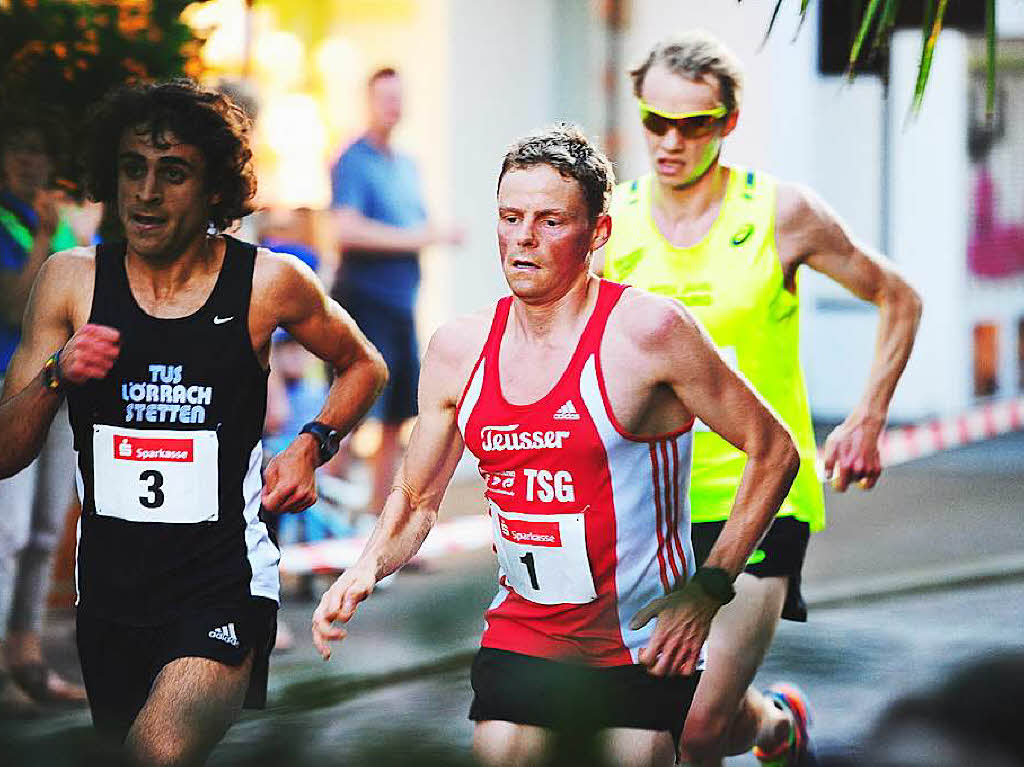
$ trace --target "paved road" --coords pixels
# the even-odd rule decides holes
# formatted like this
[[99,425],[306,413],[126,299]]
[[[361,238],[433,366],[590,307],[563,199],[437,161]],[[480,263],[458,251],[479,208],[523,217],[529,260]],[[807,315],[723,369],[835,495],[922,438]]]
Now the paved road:
[[[321,759],[322,764],[407,764],[415,751],[417,764],[464,764],[471,731],[465,716],[470,696],[465,659],[476,645],[482,611],[493,590],[493,564],[489,552],[453,558],[431,573],[403,573],[391,589],[377,594],[360,611],[348,640],[327,666],[314,659],[312,648],[301,640],[296,652],[274,657],[270,711],[249,715],[230,732],[210,764],[303,764],[302,756]],[[1023,644],[1024,576],[1003,581],[814,609],[808,625],[783,624],[759,681],[787,678],[807,688],[818,711],[817,738],[825,752],[847,754],[888,699],[935,678],[966,658],[998,648]],[[893,469],[874,492],[829,496],[830,528],[814,538],[805,570],[808,596],[821,595],[838,585],[849,587],[884,574],[900,575],[923,567],[940,568],[1024,552],[1024,482],[1024,435],[1018,434]],[[0,751],[0,764],[81,764],[91,748],[87,716],[79,712],[28,725],[0,726],[0,741],[15,744]],[[47,649],[66,671],[75,672],[69,619],[54,615]],[[302,637],[313,605],[292,601],[282,612]],[[735,765],[754,764],[744,756]]]

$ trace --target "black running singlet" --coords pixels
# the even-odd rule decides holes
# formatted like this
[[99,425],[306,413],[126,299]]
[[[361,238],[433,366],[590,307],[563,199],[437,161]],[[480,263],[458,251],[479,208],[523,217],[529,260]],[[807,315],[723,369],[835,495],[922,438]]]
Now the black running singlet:
[[77,556],[78,606],[96,615],[134,625],[157,625],[198,607],[233,604],[255,596],[278,600],[278,550],[259,518],[262,456],[261,436],[265,414],[267,374],[254,353],[247,325],[256,249],[227,236],[227,247],[219,277],[206,303],[190,317],[160,320],[145,313],[135,301],[127,280],[124,243],[97,246],[94,296],[89,322],[115,327],[121,334],[121,351],[112,371],[102,380],[68,390],[69,411],[78,453],[78,486],[83,505]]

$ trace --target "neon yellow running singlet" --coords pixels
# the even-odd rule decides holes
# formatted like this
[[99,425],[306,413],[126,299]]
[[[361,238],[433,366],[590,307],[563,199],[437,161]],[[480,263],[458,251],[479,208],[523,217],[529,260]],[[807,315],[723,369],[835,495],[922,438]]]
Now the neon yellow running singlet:
[[[732,166],[719,215],[704,239],[693,247],[679,248],[670,244],[657,229],[651,213],[651,186],[655,182],[650,174],[616,187],[611,207],[613,222],[611,238],[605,247],[605,277],[682,301],[704,326],[731,365],[735,366],[771,405],[791,430],[801,455],[800,471],[779,513],[808,522],[814,532],[823,529],[825,520],[823,491],[815,470],[816,451],[805,384],[799,361],[799,299],[785,287],[775,242],[776,180],[763,174]],[[744,454],[699,423],[695,434],[690,496],[693,522],[721,521],[729,516],[746,459]]]

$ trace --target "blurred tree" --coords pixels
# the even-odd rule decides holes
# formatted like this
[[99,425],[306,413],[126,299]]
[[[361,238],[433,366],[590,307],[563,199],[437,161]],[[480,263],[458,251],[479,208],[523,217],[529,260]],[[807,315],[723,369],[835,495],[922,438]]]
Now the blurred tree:
[[[201,74],[200,48],[203,42],[179,17],[190,0],[0,0],[0,101],[60,110],[69,127],[80,125],[88,109],[115,85],[135,80],[163,79],[183,75],[195,78]],[[65,179],[76,179],[71,166],[59,169]]]
[[[935,46],[951,0],[853,0],[863,9],[859,28],[851,46],[848,62],[848,75],[852,78],[866,55],[873,55],[880,50],[888,47],[889,39],[902,10],[912,10],[921,16],[922,46],[912,108],[915,113],[920,109],[930,72]],[[990,120],[994,112],[996,51],[995,0],[952,0],[956,3],[984,4],[985,26],[987,45],[987,88],[986,113]],[[770,35],[784,0],[776,0],[765,37]],[[793,0],[799,3],[800,23],[802,27],[810,6],[810,0]],[[823,2],[835,2],[835,0],[819,0]]]

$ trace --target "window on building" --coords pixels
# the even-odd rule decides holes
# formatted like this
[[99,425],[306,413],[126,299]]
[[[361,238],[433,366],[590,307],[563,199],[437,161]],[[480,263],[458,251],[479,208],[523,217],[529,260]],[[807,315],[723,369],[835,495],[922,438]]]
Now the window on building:
[[1024,316],[1018,320],[1017,335],[1017,361],[1018,383],[1018,391],[1024,391]]
[[976,323],[973,329],[974,393],[975,397],[984,397],[994,395],[998,390],[998,325],[993,322]]

